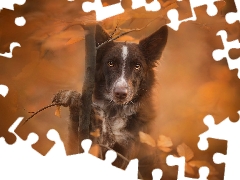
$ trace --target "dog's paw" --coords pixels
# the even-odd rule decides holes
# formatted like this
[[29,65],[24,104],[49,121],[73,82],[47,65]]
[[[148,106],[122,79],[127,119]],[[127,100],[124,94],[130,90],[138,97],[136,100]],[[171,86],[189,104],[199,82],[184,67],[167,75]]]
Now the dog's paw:
[[65,107],[71,107],[69,108],[78,107],[81,105],[81,94],[79,92],[71,90],[62,90],[60,91],[56,94],[55,95],[53,98],[52,103],[55,103],[60,104]]

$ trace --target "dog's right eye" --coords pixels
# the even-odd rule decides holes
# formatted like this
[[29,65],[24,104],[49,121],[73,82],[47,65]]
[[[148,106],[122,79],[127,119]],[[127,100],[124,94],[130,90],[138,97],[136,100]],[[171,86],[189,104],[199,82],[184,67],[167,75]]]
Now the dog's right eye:
[[109,67],[113,67],[114,66],[113,61],[109,61],[108,64]]

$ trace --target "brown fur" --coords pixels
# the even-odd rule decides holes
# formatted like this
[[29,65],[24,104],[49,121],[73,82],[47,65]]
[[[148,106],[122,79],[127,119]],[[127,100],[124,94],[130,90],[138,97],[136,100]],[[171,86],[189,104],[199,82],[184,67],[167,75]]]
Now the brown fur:
[[[166,25],[148,37],[140,41],[139,44],[116,42],[108,42],[97,51],[95,85],[93,97],[94,98],[92,106],[91,125],[90,130],[100,129],[100,137],[95,141],[109,147],[120,153],[129,159],[139,158],[141,163],[154,162],[154,152],[149,153],[149,147],[141,143],[139,139],[139,130],[149,134],[149,125],[154,119],[154,112],[152,102],[152,88],[155,81],[153,68],[160,57],[167,41],[168,31]],[[63,103],[70,108],[70,126],[72,142],[72,148],[77,150],[78,142],[76,142],[78,123],[80,106],[82,105],[81,100],[81,94],[75,91],[69,90],[61,91],[55,95],[53,102]],[[106,41],[111,37],[103,30],[101,26],[97,25],[96,30],[96,45],[100,44]],[[126,167],[126,162],[118,157],[114,164],[119,167]],[[122,86],[116,85],[116,83],[123,72],[126,83]],[[115,91],[117,88],[127,93],[121,99],[117,96]],[[122,46],[127,48],[126,60],[122,55]],[[103,157],[107,149],[103,148]]]

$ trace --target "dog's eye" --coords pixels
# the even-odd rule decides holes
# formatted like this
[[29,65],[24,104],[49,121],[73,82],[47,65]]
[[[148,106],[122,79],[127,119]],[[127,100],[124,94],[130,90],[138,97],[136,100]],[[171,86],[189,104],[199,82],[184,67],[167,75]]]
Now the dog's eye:
[[108,64],[109,67],[113,67],[114,66],[113,61],[109,61]]
[[135,66],[135,69],[138,70],[141,68],[141,65],[137,63]]

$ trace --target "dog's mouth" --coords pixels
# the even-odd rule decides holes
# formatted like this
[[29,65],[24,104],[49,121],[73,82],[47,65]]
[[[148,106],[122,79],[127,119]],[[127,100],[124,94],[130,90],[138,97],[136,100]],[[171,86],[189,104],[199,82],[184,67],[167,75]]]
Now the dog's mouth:
[[125,105],[129,103],[131,101],[125,100],[113,99],[113,102],[118,105]]

